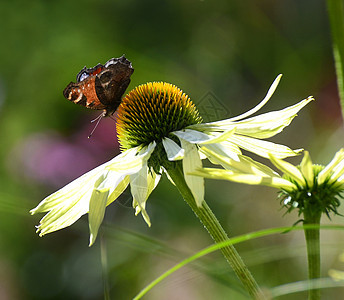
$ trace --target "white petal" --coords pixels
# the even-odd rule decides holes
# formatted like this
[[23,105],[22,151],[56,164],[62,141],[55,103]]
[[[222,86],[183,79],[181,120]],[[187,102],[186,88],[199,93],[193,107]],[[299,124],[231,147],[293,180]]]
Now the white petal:
[[264,185],[274,187],[280,189],[280,188],[285,189],[291,191],[296,187],[290,182],[280,177],[272,177],[264,176],[249,174],[238,173],[228,170],[216,169],[204,168],[206,169],[201,169],[193,172],[194,175],[202,176],[207,178],[229,180],[235,182],[248,184],[253,185]]
[[90,200],[89,209],[89,221],[90,237],[89,246],[90,246],[95,242],[98,232],[100,226],[104,218],[105,210],[108,197],[109,193],[109,189],[94,189]]
[[111,194],[109,195],[108,200],[106,206],[107,206],[117,199],[124,191],[127,187],[129,183],[129,177],[128,175],[123,177],[123,180],[119,181],[117,185],[114,185],[114,186],[110,191]]
[[[141,208],[145,209],[145,205],[147,200],[152,192],[158,184],[160,180],[161,176],[162,175],[157,174],[153,171],[148,171],[147,178],[147,189],[148,189],[146,198],[144,202],[138,203],[139,202],[134,199],[133,202],[133,206],[135,209],[135,215],[137,215],[141,212]],[[144,218],[146,217],[144,216],[143,216]]]
[[[93,185],[97,178],[102,174],[107,163],[106,163],[86,173],[65,186],[49,196],[42,200],[37,207],[31,210],[30,213],[33,214],[40,212],[46,212],[59,205],[68,206],[68,203],[73,203],[76,198],[80,198],[89,192],[89,190],[93,188]],[[88,201],[86,205],[88,207]]]
[[184,156],[184,150],[176,143],[172,140],[168,138],[164,138],[162,141],[165,151],[167,155],[168,160],[173,161],[182,159]]
[[35,209],[31,210],[31,214],[49,211],[40,221],[40,223],[37,227],[37,232],[40,232],[40,237],[51,232],[56,231],[71,225],[79,219],[83,215],[89,211],[89,203],[93,190],[95,182],[104,174],[106,163],[85,174],[51,195],[45,198]]
[[277,158],[272,155],[270,155],[270,159],[273,164],[284,173],[286,174],[294,180],[301,186],[305,186],[306,184],[305,180],[302,174],[298,168],[291,164],[287,162]]
[[236,135],[236,134],[231,138],[231,142],[235,143],[241,148],[266,158],[269,158],[269,154],[271,154],[278,158],[283,158],[297,155],[303,150],[301,149],[293,150],[286,146],[274,143],[267,141],[257,139],[244,136]]
[[257,162],[250,158],[243,155],[238,155],[238,161],[230,159],[226,156],[221,155],[208,149],[204,149],[204,151],[210,159],[212,163],[221,165],[225,168],[237,173],[257,175],[267,177],[280,177],[279,174],[263,164]]
[[306,180],[308,185],[308,187],[313,187],[314,183],[314,177],[313,164],[312,162],[308,151],[304,151],[304,156],[300,164],[301,172]]
[[142,214],[148,226],[151,226],[150,220],[148,215],[145,210],[145,203],[148,197],[149,192],[148,185],[147,173],[148,171],[147,162],[144,162],[144,163],[140,171],[134,174],[130,175],[130,183],[131,193],[133,197],[133,202],[138,205],[139,209],[139,210]]
[[344,160],[341,161],[337,164],[333,170],[333,174],[331,176],[331,180],[330,178],[331,182],[333,182],[339,180],[344,173]]
[[278,111],[269,112],[249,119],[244,120],[240,122],[236,123],[237,127],[237,133],[253,137],[260,138],[268,138],[273,136],[281,132],[284,128],[290,124],[292,120],[296,117],[298,112],[306,105],[311,101],[315,99],[312,97],[308,97],[308,98],[294,105]]
[[129,175],[137,172],[141,169],[143,162],[148,160],[152,152],[153,152],[157,143],[153,142],[146,147],[140,148],[142,147],[137,147],[127,150],[117,157],[109,162],[109,164],[107,167],[108,170],[112,170],[117,172],[121,172],[126,175]]
[[332,160],[318,175],[318,183],[319,185],[325,182],[325,181],[332,173],[334,169],[334,168],[338,168],[337,166],[344,158],[344,149],[342,148],[337,152]]
[[[241,153],[240,149],[237,147],[238,148],[232,147],[227,147],[223,145],[225,144],[219,143],[217,144],[215,144],[205,145],[201,147],[201,150],[206,149],[208,149],[222,156],[226,156],[234,160],[239,161],[238,154],[242,154]],[[238,150],[240,151],[236,151],[236,150]],[[232,150],[234,149],[235,151]]]
[[307,99],[303,100],[298,103],[294,105],[281,110],[266,113],[244,120],[237,122],[233,122],[233,119],[222,120],[222,121],[205,124],[204,126],[207,125],[217,126],[223,130],[232,128],[235,124],[236,128],[236,134],[240,134],[245,135],[252,137],[259,138],[268,138],[273,136],[277,134],[282,131],[285,127],[289,125],[293,119],[302,108],[315,98],[309,96]]
[[182,147],[185,151],[183,162],[183,169],[185,180],[193,195],[196,203],[199,206],[201,206],[204,200],[204,179],[201,177],[191,175],[187,175],[194,170],[202,167],[202,162],[200,158],[198,153],[197,146],[190,143],[184,139],[180,139]]
[[196,144],[201,143],[207,141],[212,138],[211,136],[205,133],[195,130],[187,129],[185,129],[183,130],[171,132],[179,138],[187,141],[190,143]]

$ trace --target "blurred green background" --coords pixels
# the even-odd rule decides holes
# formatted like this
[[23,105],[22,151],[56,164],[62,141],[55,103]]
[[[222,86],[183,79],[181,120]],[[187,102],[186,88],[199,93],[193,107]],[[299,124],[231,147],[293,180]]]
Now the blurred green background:
[[[135,69],[129,89],[149,81],[166,81],[177,85],[188,94],[201,111],[206,111],[205,98],[222,107],[221,114],[205,117],[206,121],[237,115],[250,109],[262,99],[273,80],[281,72],[284,76],[275,94],[263,111],[285,108],[312,94],[317,99],[301,111],[291,125],[272,141],[310,150],[314,162],[327,164],[343,143],[342,119],[338,100],[329,26],[324,1],[273,0],[211,1],[96,0],[78,1],[41,1],[2,0],[0,4],[1,33],[0,60],[0,134],[1,138],[0,195],[0,299],[104,299],[104,288],[110,291],[111,299],[130,299],[146,285],[175,263],[213,243],[173,186],[164,178],[149,199],[147,209],[153,225],[149,229],[141,217],[134,217],[129,191],[108,208],[100,236],[94,246],[89,248],[87,215],[68,228],[41,238],[35,234],[35,226],[43,215],[30,216],[28,212],[45,197],[73,179],[119,153],[114,121],[109,118],[103,120],[90,140],[86,138],[94,126],[89,122],[99,114],[68,102],[62,95],[63,90],[84,65],[91,67],[123,54],[131,61]],[[206,180],[206,200],[231,236],[271,227],[291,225],[299,219],[295,213],[284,217],[274,190],[225,182]],[[294,232],[251,241],[237,246],[259,283],[267,288],[308,278],[303,232]],[[179,271],[152,290],[145,299],[245,299],[234,276],[229,272],[221,254],[215,253]],[[323,276],[331,268],[344,269],[337,258],[344,248],[343,232],[323,231],[322,236],[323,258]],[[324,290],[324,299],[343,299],[343,288]],[[287,295],[279,299],[304,299],[306,294]],[[343,224],[343,217],[333,217],[331,222]],[[298,163],[301,158],[293,158],[292,162]]]

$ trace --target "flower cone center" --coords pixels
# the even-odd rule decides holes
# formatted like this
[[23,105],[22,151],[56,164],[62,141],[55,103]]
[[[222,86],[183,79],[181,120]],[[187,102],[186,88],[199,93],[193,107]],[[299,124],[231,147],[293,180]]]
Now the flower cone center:
[[158,143],[165,137],[169,136],[171,132],[183,129],[189,125],[201,123],[202,119],[199,114],[195,106],[187,95],[180,89],[172,84],[160,82],[154,82],[141,85],[132,90],[123,98],[118,110],[117,129],[118,137],[121,147],[123,150],[142,145],[147,145],[154,141]]

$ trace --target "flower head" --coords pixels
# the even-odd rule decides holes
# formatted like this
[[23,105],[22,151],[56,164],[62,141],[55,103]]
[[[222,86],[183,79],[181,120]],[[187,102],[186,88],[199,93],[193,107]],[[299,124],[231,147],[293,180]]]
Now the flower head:
[[267,113],[247,119],[243,119],[259,110],[270,98],[275,90],[280,79],[280,74],[276,79],[261,103],[253,109],[243,115],[230,119],[209,123],[203,123],[196,108],[188,96],[173,84],[154,82],[139,86],[125,96],[118,110],[118,136],[123,152],[108,162],[87,173],[53,194],[44,199],[31,213],[48,212],[41,220],[37,230],[41,236],[66,227],[74,223],[84,214],[89,213],[90,245],[94,243],[100,225],[104,217],[106,206],[113,202],[126,188],[130,184],[131,193],[136,214],[141,213],[146,222],[150,227],[150,220],[145,208],[147,199],[158,183],[162,172],[168,173],[169,168],[178,160],[182,160],[183,169],[185,180],[198,206],[202,205],[204,198],[204,178],[188,174],[203,165],[201,159],[207,158],[215,163],[219,163],[217,156],[222,160],[230,159],[239,164],[242,158],[240,148],[253,152],[267,158],[271,152],[277,159],[298,154],[301,150],[293,150],[285,146],[262,140],[281,132],[292,120],[296,116],[297,112],[314,98],[311,97],[283,110]]
[[326,213],[328,216],[331,211],[338,215],[337,208],[340,204],[341,195],[344,190],[344,149],[340,149],[335,155],[331,162],[327,166],[313,165],[309,153],[305,151],[304,156],[299,166],[295,166],[270,154],[270,161],[283,173],[283,177],[268,167],[241,155],[239,163],[230,159],[223,160],[221,157],[214,155],[214,159],[218,160],[221,164],[226,166],[228,170],[218,169],[204,169],[193,172],[193,174],[209,178],[218,179],[223,179],[243,183],[255,185],[264,185],[274,187],[280,189],[281,203],[290,211],[297,208],[299,211],[299,215],[303,213],[307,210],[311,210],[313,214]]

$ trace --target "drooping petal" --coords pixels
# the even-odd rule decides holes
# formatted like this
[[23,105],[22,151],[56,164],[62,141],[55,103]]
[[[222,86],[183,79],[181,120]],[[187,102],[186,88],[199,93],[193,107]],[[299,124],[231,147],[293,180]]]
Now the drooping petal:
[[242,154],[241,153],[240,149],[236,146],[235,148],[235,145],[228,142],[229,143],[226,143],[222,142],[224,143],[212,144],[207,144],[202,146],[201,149],[202,153],[204,153],[203,149],[207,149],[215,153],[218,153],[219,155],[226,156],[232,159],[237,161],[239,160],[238,155]]
[[144,219],[149,227],[151,226],[150,218],[149,217],[145,209],[145,203],[148,197],[149,190],[148,187],[148,181],[147,176],[148,171],[147,162],[145,161],[142,167],[139,172],[130,175],[130,183],[131,193],[133,197],[133,203],[139,207],[139,212],[141,212]]
[[220,143],[228,140],[232,137],[235,132],[235,127],[230,130],[225,130],[224,132],[220,133],[214,133],[212,134],[214,135],[207,140],[198,142],[199,145],[204,145],[209,144]]
[[[96,239],[98,232],[100,226],[104,218],[106,205],[107,203],[109,192],[109,188],[105,188],[101,189],[96,188],[97,182],[93,191],[90,201],[89,206],[89,221],[90,237],[89,246],[92,246]],[[103,178],[99,178],[98,181],[104,180],[103,179]]]
[[273,177],[267,176],[263,176],[251,174],[247,174],[234,172],[230,170],[205,168],[192,172],[192,174],[208,178],[217,179],[227,180],[235,182],[253,185],[264,185],[276,188],[281,188],[287,190],[291,190],[295,187],[291,182],[280,177],[274,176]]
[[56,192],[46,198],[35,208],[30,211],[31,214],[42,212],[48,212],[40,221],[40,223],[37,227],[37,232],[42,236],[48,233],[59,230],[71,225],[79,219],[83,215],[89,211],[89,201],[91,197],[94,186],[94,184],[97,180],[105,172],[104,170],[108,163],[107,162],[80,177]]
[[[92,194],[92,188],[85,196],[81,195],[81,198],[77,197],[73,197],[72,201],[67,201],[60,205],[53,208],[41,219],[36,231],[41,236],[62,229],[71,225],[77,221],[80,217],[88,212],[89,206],[89,200]],[[63,199],[60,200],[63,201]]]
[[[228,140],[235,132],[235,126],[232,126],[230,129],[218,132],[213,132],[207,133],[201,132],[197,130],[189,129],[187,128],[183,130],[173,132],[175,135],[191,143],[200,145],[203,144],[212,144],[222,142]],[[192,127],[193,125],[189,126]]]
[[180,139],[182,148],[185,150],[185,153],[183,161],[183,169],[185,180],[193,195],[196,203],[199,206],[201,206],[204,200],[204,179],[201,177],[190,175],[188,174],[196,169],[202,167],[202,162],[199,156],[198,150],[196,145],[190,143],[184,139]]
[[[133,202],[133,206],[135,209],[135,215],[137,215],[141,212],[141,208],[145,209],[145,205],[147,200],[152,192],[158,184],[160,180],[161,176],[160,174],[156,174],[154,171],[150,170],[149,169],[147,176],[147,195],[145,201],[140,203],[134,199]],[[161,172],[163,172],[162,169]]]
[[298,168],[287,162],[277,158],[272,155],[269,156],[269,157],[272,163],[279,169],[284,173],[286,174],[295,181],[301,186],[305,186],[306,183],[304,178],[302,174]]
[[[93,194],[94,185],[101,177],[101,189],[108,189],[110,197],[107,200],[107,205],[116,199],[125,188],[129,181],[126,176],[138,171],[142,166],[142,161],[147,160],[154,149],[156,143],[151,143],[148,147],[144,148],[136,155],[138,149],[131,149],[122,153],[114,158],[80,177],[48,197],[43,200],[37,207],[30,211],[33,214],[41,212],[48,212],[41,220],[37,230],[41,236],[51,232],[56,231],[71,225],[79,219],[83,215],[89,211],[90,200]],[[129,162],[125,164],[127,158]],[[104,176],[105,172],[108,175]]]
[[255,161],[247,156],[241,155],[238,156],[238,161],[229,158],[221,155],[208,149],[204,149],[202,148],[209,159],[213,163],[222,165],[226,169],[230,170],[237,173],[257,175],[267,177],[279,177],[279,174],[274,171],[265,165]]
[[178,137],[178,138],[183,139],[189,142],[194,144],[197,143],[197,144],[202,142],[207,141],[212,138],[208,134],[201,132],[197,130],[187,129],[183,129],[185,130],[175,131],[172,133]]
[[285,158],[291,156],[295,156],[304,150],[302,149],[293,150],[286,146],[279,144],[274,143],[267,141],[257,139],[245,136],[238,135],[234,135],[231,139],[232,142],[236,144],[243,149],[254,153],[265,158],[269,158],[269,154],[271,154],[278,158]]
[[154,151],[156,144],[153,140],[148,146],[144,147],[137,147],[127,150],[116,157],[112,160],[107,167],[107,169],[118,172],[122,172],[127,175],[132,174],[138,172],[141,168],[144,161],[149,159],[150,155]]
[[302,173],[306,181],[307,181],[308,187],[313,187],[314,183],[314,174],[313,165],[308,151],[304,151],[304,156],[300,164],[301,173]]
[[318,183],[319,185],[325,182],[326,179],[332,174],[333,170],[337,165],[339,163],[344,159],[344,147],[337,152],[332,160],[318,175]]
[[182,159],[184,156],[184,149],[183,149],[176,143],[172,140],[168,138],[165,138],[162,140],[163,146],[167,155],[168,160],[173,161]]
[[118,198],[124,191],[127,187],[129,183],[129,175],[125,175],[127,176],[120,176],[122,177],[118,179],[120,180],[115,184],[114,183],[113,189],[110,189],[110,194],[107,201],[106,206],[110,205],[110,204]]
[[[70,206],[74,205],[74,200],[82,197],[86,194],[91,192],[89,191],[90,187],[93,187],[93,183],[102,173],[106,165],[106,163],[86,173],[65,186],[54,193],[50,195],[41,201],[38,206],[30,211],[31,214],[34,214],[42,212],[46,212],[60,205],[66,206]],[[85,207],[88,211],[88,202],[86,201]]]

